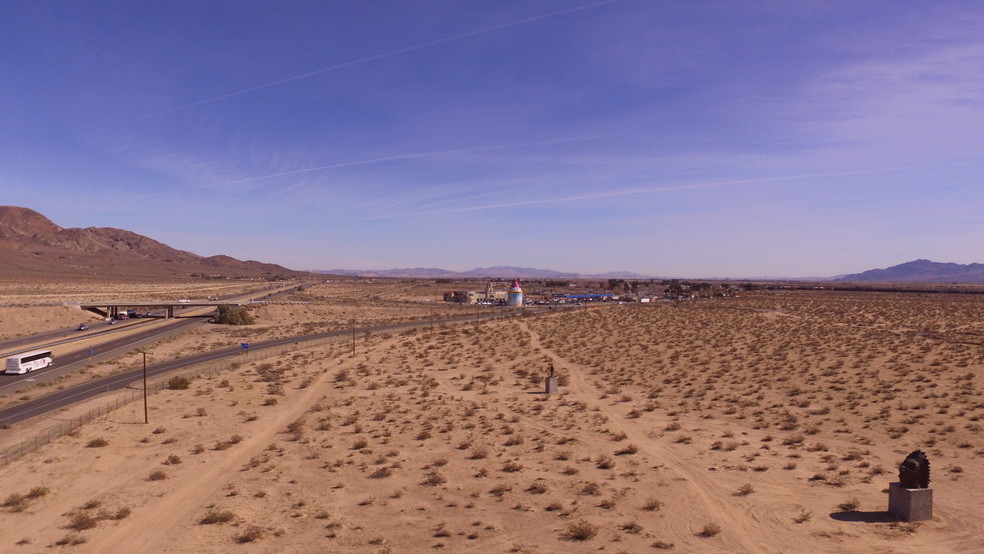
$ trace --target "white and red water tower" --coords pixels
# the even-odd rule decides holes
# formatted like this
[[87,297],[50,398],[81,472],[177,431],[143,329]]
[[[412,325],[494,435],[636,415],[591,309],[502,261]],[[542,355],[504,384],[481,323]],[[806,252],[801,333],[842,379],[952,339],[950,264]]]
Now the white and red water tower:
[[507,306],[523,306],[523,291],[519,283],[518,278],[513,280],[512,284],[507,293]]

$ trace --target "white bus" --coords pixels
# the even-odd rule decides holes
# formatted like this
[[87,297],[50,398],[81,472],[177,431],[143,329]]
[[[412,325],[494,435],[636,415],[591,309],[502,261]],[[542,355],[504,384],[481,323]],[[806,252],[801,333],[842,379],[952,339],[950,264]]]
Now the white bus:
[[5,374],[22,374],[52,365],[54,360],[52,352],[48,350],[40,350],[20,354],[6,358]]

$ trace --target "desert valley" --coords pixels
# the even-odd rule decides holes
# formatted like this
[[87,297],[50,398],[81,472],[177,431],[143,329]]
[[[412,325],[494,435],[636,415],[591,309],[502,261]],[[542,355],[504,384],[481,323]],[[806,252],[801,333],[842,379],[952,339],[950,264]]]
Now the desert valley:
[[[984,287],[969,283],[768,283],[529,279],[524,286],[536,305],[514,306],[448,301],[450,290],[484,289],[490,281],[471,278],[365,278],[311,274],[222,256],[203,258],[115,228],[62,229],[34,211],[10,207],[0,210],[0,345],[10,353],[49,345],[57,363],[41,372],[0,376],[0,549],[8,553],[62,550],[77,552],[638,552],[663,550],[749,552],[962,552],[984,550],[981,422],[984,406],[979,384],[984,366]],[[907,454],[920,450],[931,463],[932,518],[907,521],[888,511],[888,490]],[[176,318],[158,315],[112,325],[80,305],[107,305],[125,298],[131,305],[170,300]],[[249,317],[225,326],[212,319],[218,302],[238,303]],[[919,261],[907,265],[920,273],[969,269]],[[146,404],[140,374],[144,361],[151,366]],[[558,389],[546,393],[550,374]]]
[[[306,335],[327,330],[403,321],[415,324],[403,330],[297,344],[287,352],[238,360],[215,372],[182,371],[186,387],[167,385],[172,375],[156,378],[163,389],[150,396],[148,425],[140,401],[119,402],[119,391],[0,430],[5,448],[115,401],[111,410],[0,468],[0,546],[4,551],[151,552],[463,552],[638,552],[662,550],[752,552],[947,552],[984,550],[981,428],[984,404],[978,384],[984,362],[981,295],[772,289],[686,302],[611,303],[537,312],[516,307],[512,316],[449,324],[431,324],[469,309],[440,302],[444,283],[383,279],[319,282],[290,293],[282,303],[253,307],[254,326],[211,325],[145,347],[156,362],[243,341]],[[72,325],[81,317],[77,307],[29,307],[64,297],[79,299],[105,294],[107,283],[54,281],[44,288],[10,278],[3,283],[2,340]],[[887,513],[887,488],[906,455],[917,448],[928,453],[936,497],[933,521],[902,522]],[[163,284],[136,280],[123,286],[127,296],[204,296],[256,283],[173,279]],[[89,365],[81,379],[140,367],[137,352]],[[27,386],[1,400],[7,406],[76,383],[69,377],[52,386]],[[545,378],[552,366],[560,380],[558,394],[543,394]]]

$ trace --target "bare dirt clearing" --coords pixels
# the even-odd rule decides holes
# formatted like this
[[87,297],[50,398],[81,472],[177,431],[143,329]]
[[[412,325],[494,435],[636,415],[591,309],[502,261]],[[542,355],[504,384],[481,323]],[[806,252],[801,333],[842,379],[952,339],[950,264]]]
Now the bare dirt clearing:
[[[971,551],[984,549],[981,424],[984,406],[978,386],[983,366],[981,300],[974,296],[789,293],[674,304],[607,306],[524,319],[360,337],[354,358],[347,343],[304,350],[193,381],[189,390],[168,390],[151,397],[151,425],[143,425],[142,405],[130,405],[0,470],[6,497],[0,522],[0,550],[29,551],[60,544],[78,551],[188,552],[365,551],[639,552],[674,548],[679,551]],[[341,323],[357,314],[367,320],[431,316],[427,304],[397,305],[418,292],[398,287],[390,298],[369,291],[296,310],[274,305],[259,310],[261,334],[273,335]],[[933,463],[936,520],[915,525],[896,523],[885,515],[887,486],[907,452],[925,450]],[[538,394],[551,363],[561,378],[561,395]],[[216,329],[215,335],[167,352],[206,347],[243,329]],[[333,293],[313,287],[309,298]]]

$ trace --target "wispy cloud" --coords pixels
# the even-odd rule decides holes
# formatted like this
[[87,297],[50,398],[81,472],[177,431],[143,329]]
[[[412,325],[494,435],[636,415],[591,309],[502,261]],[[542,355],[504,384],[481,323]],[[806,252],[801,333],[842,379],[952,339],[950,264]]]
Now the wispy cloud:
[[710,188],[792,181],[883,173],[940,167],[950,167],[963,164],[932,164],[928,165],[898,166],[835,172],[814,173],[784,176],[714,181],[665,186],[615,190],[607,190],[598,192],[557,197],[454,207],[431,210],[406,211],[363,218],[361,220],[375,220],[432,215],[486,211],[511,208],[558,204],[639,195],[653,194]]
[[[396,161],[436,157],[456,154],[485,152],[537,146],[546,146],[594,140],[603,137],[599,136],[582,137],[496,145],[489,145],[392,155],[299,169],[239,179],[220,183],[224,185],[251,182],[289,176],[293,176],[348,167],[368,165]],[[298,183],[283,188],[269,196],[270,198],[282,195],[304,184]]]
[[349,67],[402,54],[453,41],[515,26],[615,3],[620,0],[606,0],[604,1],[575,7],[526,18],[437,39],[406,47],[314,70],[277,80],[216,96],[138,117],[136,120],[143,120],[181,111],[194,107],[212,103],[280,85]]
[[980,42],[952,42],[948,44],[922,48],[918,54],[890,57],[875,57],[838,68],[820,77],[807,92],[804,101],[798,108],[808,119],[807,124],[835,142],[845,146],[841,159],[895,159],[928,160],[955,159],[979,156],[984,129],[979,123],[984,117],[984,48]]

